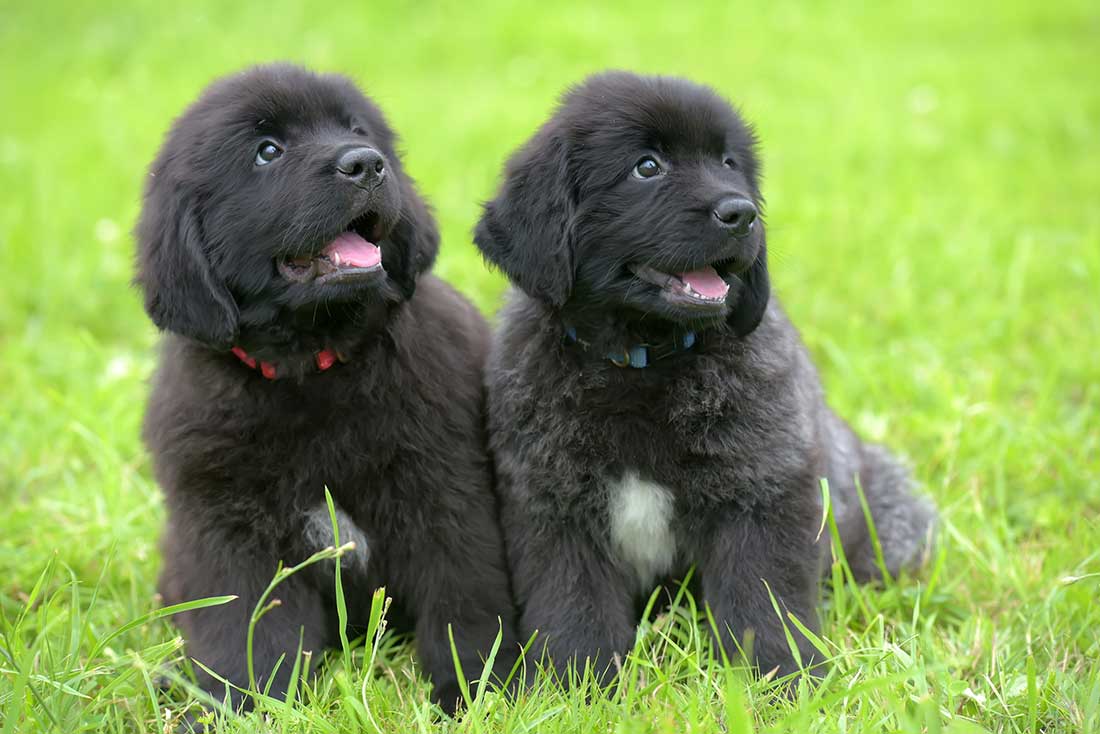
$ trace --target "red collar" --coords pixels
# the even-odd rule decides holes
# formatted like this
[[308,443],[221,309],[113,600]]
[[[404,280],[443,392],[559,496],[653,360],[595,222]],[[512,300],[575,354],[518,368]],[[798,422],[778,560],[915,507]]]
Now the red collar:
[[[250,356],[240,346],[234,346],[231,351],[239,360],[251,369],[256,369],[258,365],[262,374],[266,379],[273,380],[277,377],[277,368],[274,363],[262,361],[258,363],[256,359]],[[315,354],[315,362],[319,371],[326,371],[338,360],[335,351],[324,349]]]

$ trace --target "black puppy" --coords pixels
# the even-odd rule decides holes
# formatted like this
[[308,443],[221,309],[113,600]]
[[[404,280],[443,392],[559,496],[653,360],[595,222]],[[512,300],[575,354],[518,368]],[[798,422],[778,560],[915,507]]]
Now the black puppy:
[[[589,658],[598,674],[633,643],[640,605],[657,583],[683,576],[694,564],[699,591],[719,624],[721,642],[731,654],[752,634],[751,655],[762,672],[790,673],[796,665],[768,592],[811,628],[815,623],[816,590],[828,541],[816,539],[822,516],[820,478],[827,477],[845,550],[859,579],[874,578],[879,571],[854,483],[862,482],[890,574],[919,564],[935,517],[932,505],[911,495],[907,473],[883,448],[862,443],[825,404],[820,383],[798,334],[770,295],[754,135],[728,104],[706,87],[675,79],[606,72],[569,91],[555,114],[509,162],[501,191],[486,207],[474,237],[482,252],[521,288],[504,310],[489,361],[490,442],[495,455],[503,507],[502,516],[524,636],[537,629],[558,671]],[[821,658],[792,625],[803,664]]]
[[[231,604],[180,616],[191,655],[238,686],[247,684],[245,646],[249,615],[280,561],[292,565],[334,541],[323,492],[327,486],[339,508],[341,540],[357,540],[355,555],[344,559],[344,583],[352,629],[365,625],[372,592],[383,584],[394,598],[391,624],[415,630],[420,660],[433,681],[435,698],[449,711],[460,697],[446,628],[451,624],[466,675],[477,675],[503,620],[503,640],[496,670],[507,671],[515,658],[514,616],[485,440],[482,372],[489,331],[478,311],[450,287],[427,273],[439,245],[436,225],[396,155],[394,136],[380,112],[349,80],[273,64],[215,81],[175,123],[151,168],[138,229],[140,283],[151,319],[167,334],[143,430],[168,507],[161,592],[168,604],[226,593],[241,597]],[[274,594],[282,603],[263,618],[255,634],[255,668],[267,679],[281,654],[288,655],[271,682],[273,692],[285,690],[302,628],[305,649],[317,652],[338,640],[331,565],[292,576]],[[203,674],[202,684],[216,692],[218,684]]]

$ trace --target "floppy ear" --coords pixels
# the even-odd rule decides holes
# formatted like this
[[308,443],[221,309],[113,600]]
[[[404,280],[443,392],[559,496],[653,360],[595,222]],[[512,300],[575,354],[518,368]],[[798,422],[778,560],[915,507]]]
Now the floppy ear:
[[544,128],[508,162],[502,187],[495,199],[487,203],[474,233],[474,240],[485,258],[498,267],[527,294],[557,307],[564,305],[572,288],[573,275],[572,248],[572,220],[575,208],[575,197],[569,174],[569,156],[563,140],[550,128]]
[[726,321],[738,336],[746,336],[757,328],[764,315],[770,295],[770,279],[768,273],[766,244],[762,244],[759,254],[751,267],[744,273],[740,275],[741,285],[737,300]]
[[227,348],[232,346],[237,334],[238,308],[226,286],[214,272],[204,251],[201,225],[194,206],[182,197],[149,190],[137,229],[138,248],[138,272],[135,282],[143,289],[145,309],[158,328],[178,333],[216,347]]
[[387,274],[399,285],[406,299],[411,297],[415,290],[417,277],[432,266],[438,251],[439,235],[436,223],[428,207],[407,175],[400,172],[402,209],[401,217],[388,238],[398,246],[389,251],[383,247],[383,256]]

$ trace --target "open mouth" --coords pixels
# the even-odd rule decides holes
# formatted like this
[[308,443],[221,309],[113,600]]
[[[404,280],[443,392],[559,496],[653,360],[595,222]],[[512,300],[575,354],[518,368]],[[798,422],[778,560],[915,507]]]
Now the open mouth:
[[724,305],[730,286],[720,274],[722,264],[710,265],[690,271],[670,273],[657,270],[647,265],[636,263],[628,266],[637,278],[658,287],[664,299],[674,304],[700,308],[715,308]]
[[372,276],[376,273],[383,272],[381,248],[376,242],[383,237],[378,216],[371,212],[352,221],[346,230],[338,235],[318,253],[286,258],[277,261],[278,272],[287,280],[295,283],[313,282],[348,282]]

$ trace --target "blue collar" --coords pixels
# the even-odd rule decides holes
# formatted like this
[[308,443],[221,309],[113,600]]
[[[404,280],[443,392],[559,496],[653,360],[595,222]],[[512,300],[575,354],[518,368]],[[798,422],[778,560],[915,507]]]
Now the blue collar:
[[[608,353],[604,356],[617,367],[629,367],[639,369],[647,367],[650,363],[674,354],[690,350],[696,342],[696,333],[690,330],[677,335],[674,340],[666,344],[658,345],[643,343],[630,346],[620,351]],[[567,340],[587,349],[588,343],[578,338],[575,327],[567,324],[564,328]]]

